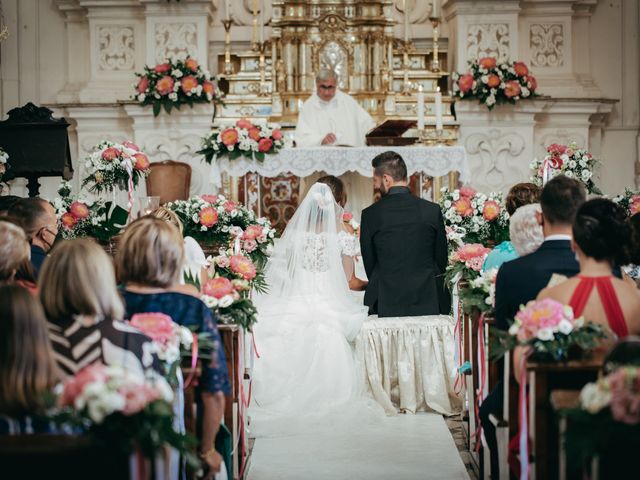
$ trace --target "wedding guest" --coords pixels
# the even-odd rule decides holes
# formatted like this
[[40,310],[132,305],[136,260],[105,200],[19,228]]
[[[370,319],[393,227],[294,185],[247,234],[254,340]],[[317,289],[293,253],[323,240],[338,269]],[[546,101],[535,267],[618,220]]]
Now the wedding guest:
[[518,183],[510,189],[505,200],[505,208],[510,218],[510,241],[505,241],[496,246],[488,255],[483,265],[483,270],[487,270],[500,267],[505,262],[512,260],[521,256],[514,247],[513,242],[513,237],[511,233],[511,225],[513,221],[513,216],[518,209],[526,205],[539,202],[540,193],[540,187],[532,183]]
[[211,341],[217,346],[211,360],[203,362],[203,369],[198,391],[198,395],[203,406],[201,457],[209,466],[212,472],[220,470],[222,459],[214,447],[214,442],[224,411],[224,397],[230,390],[224,353],[216,325],[216,319],[211,311],[199,298],[176,291],[184,261],[184,249],[179,229],[159,219],[148,216],[136,220],[127,227],[120,241],[120,247],[116,255],[116,265],[119,281],[124,287],[123,293],[128,319],[136,313],[159,312],[168,315],[176,322],[187,327],[195,327],[196,333],[207,333]]
[[525,205],[521,207],[511,216],[509,228],[511,242],[518,256],[528,255],[538,249],[544,240],[543,227],[539,224],[538,219],[542,211],[539,203],[532,203],[534,204]]
[[162,373],[161,366],[156,355],[151,353],[154,348],[149,337],[122,321],[124,317],[124,306],[117,290],[112,260],[96,242],[86,239],[76,239],[62,242],[44,264],[40,278],[40,297],[49,325],[49,334],[53,347],[55,359],[66,377],[73,375],[87,365],[98,362],[108,365],[117,364],[143,375],[149,368]]
[[[506,330],[521,305],[536,298],[540,291],[548,285],[551,276],[555,273],[570,277],[578,274],[579,266],[571,247],[572,226],[578,209],[586,200],[586,192],[581,183],[562,174],[551,179],[544,187],[540,196],[541,214],[536,215],[538,222],[542,227],[545,240],[536,251],[503,264],[499,270],[496,280],[495,305],[496,327]],[[480,418],[486,441],[490,451],[492,478],[499,478],[499,470],[495,429],[489,418],[491,414],[501,415],[503,407],[503,383],[501,379],[484,400],[480,408]]]
[[629,264],[624,267],[625,279],[630,278],[638,287],[640,280],[640,213],[637,213],[628,219],[631,232],[631,236],[628,248],[628,258]]
[[58,234],[58,226],[54,208],[50,203],[43,199],[39,198],[23,198],[14,203],[9,210],[9,216],[15,218],[23,229],[31,246],[31,260],[37,279],[43,263],[54,243]]
[[23,230],[18,226],[11,222],[5,221],[0,221],[0,284],[14,283],[17,272],[24,262],[29,262],[30,248]]
[[57,368],[48,336],[45,317],[41,306],[24,287],[16,285],[0,285],[0,435],[12,435],[30,433],[59,433],[57,428],[44,416],[44,410],[51,405],[47,405],[46,399],[60,379],[60,373]]
[[583,316],[588,321],[607,326],[619,338],[640,334],[640,292],[632,285],[614,276],[613,271],[614,265],[627,264],[627,246],[632,235],[623,208],[611,201],[603,198],[597,198],[588,201],[578,210],[574,224],[572,245],[580,265],[580,271],[578,275],[556,286],[543,289],[537,299],[552,298],[573,308],[575,317]]
[[4,196],[0,196],[0,216],[6,216],[11,207],[19,200],[22,198],[14,195],[6,195]]

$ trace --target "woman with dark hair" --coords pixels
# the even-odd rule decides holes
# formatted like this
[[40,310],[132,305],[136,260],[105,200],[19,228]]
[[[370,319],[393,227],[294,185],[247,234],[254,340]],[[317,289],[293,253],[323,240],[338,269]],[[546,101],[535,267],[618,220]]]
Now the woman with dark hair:
[[640,334],[640,292],[627,282],[613,276],[613,266],[627,264],[628,248],[631,237],[631,231],[623,208],[602,197],[586,201],[578,210],[573,226],[573,235],[572,246],[580,265],[580,271],[578,275],[556,286],[547,288],[540,292],[538,299],[551,298],[571,306],[576,317],[583,316],[586,320],[606,326],[619,338]]

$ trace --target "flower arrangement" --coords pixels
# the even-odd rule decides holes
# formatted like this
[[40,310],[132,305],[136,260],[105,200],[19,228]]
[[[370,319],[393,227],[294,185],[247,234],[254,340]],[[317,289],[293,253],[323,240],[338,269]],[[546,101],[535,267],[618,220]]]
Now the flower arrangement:
[[200,463],[190,450],[196,440],[174,431],[172,406],[173,392],[167,382],[160,375],[150,372],[143,376],[133,370],[125,370],[122,366],[94,364],[83,369],[64,383],[60,404],[64,411],[60,416],[61,420],[74,420],[88,427],[88,433],[108,444],[119,445],[127,454],[138,450],[146,457],[151,459],[167,445],[177,449],[195,467]]
[[[4,175],[5,174],[8,167],[7,163],[9,158],[9,156],[0,146],[0,182],[1,182]],[[0,183],[0,192],[2,191],[2,187]]]
[[594,383],[586,384],[580,392],[580,406],[564,411],[568,418],[565,440],[569,463],[574,466],[583,465],[594,457],[609,454],[620,445],[634,446],[640,444],[640,366],[624,366]]
[[359,237],[360,235],[360,223],[356,221],[351,212],[345,211],[343,214],[343,222],[353,229],[355,235]]
[[532,173],[531,181],[540,186],[544,185],[544,183],[557,175],[562,174],[570,178],[573,178],[583,183],[588,193],[601,195],[602,193],[593,181],[593,173],[597,163],[596,159],[587,151],[583,149],[579,149],[577,143],[570,143],[569,145],[555,144],[549,145],[546,150],[547,154],[542,161],[534,159],[530,166]]
[[273,247],[275,232],[267,218],[258,218],[253,211],[238,203],[228,200],[222,195],[204,195],[192,197],[188,200],[171,202],[165,205],[180,217],[184,228],[184,235],[190,236],[203,243],[220,246],[225,249],[232,246],[238,251],[246,253],[254,263],[258,270],[263,270]]
[[214,159],[227,155],[231,160],[241,157],[254,158],[259,162],[264,161],[265,155],[277,153],[285,144],[283,134],[278,125],[256,125],[245,119],[239,119],[235,125],[222,126],[219,132],[212,132],[202,138],[202,148],[197,153],[204,155],[206,163],[210,164]]
[[58,196],[52,201],[58,221],[61,235],[65,239],[92,237],[103,243],[107,242],[124,228],[128,218],[127,211],[111,202],[105,202],[101,200],[93,201],[87,198],[71,196],[71,188],[69,182],[63,180],[58,190]]
[[459,296],[465,312],[470,313],[472,309],[476,308],[482,312],[492,310],[495,306],[495,286],[498,269],[494,268],[480,272],[480,275],[464,284],[460,285],[459,292]]
[[459,279],[463,279],[470,283],[481,275],[482,267],[485,260],[491,249],[487,248],[480,244],[465,244],[461,246],[450,255],[445,277],[446,283],[453,283]]
[[181,349],[189,349],[193,342],[193,333],[187,327],[181,326],[173,321],[168,315],[160,313],[142,313],[133,315],[129,323],[151,338],[156,349],[155,353],[157,354],[159,359],[171,365],[179,361],[181,357]]
[[132,97],[142,105],[152,105],[154,116],[159,115],[163,107],[167,113],[171,113],[172,108],[180,109],[180,105],[187,104],[191,107],[196,103],[222,103],[223,94],[219,89],[208,71],[202,69],[196,59],[188,56],[186,58],[175,60],[171,59],[159,64],[152,68],[145,66],[143,73],[136,73],[138,80],[134,85],[135,93]]
[[452,77],[453,83],[453,96],[462,99],[478,99],[480,104],[485,104],[490,111],[498,104],[510,103],[514,104],[519,100],[536,96],[537,82],[524,62],[503,62],[499,64],[495,57],[486,57],[469,61],[469,70],[464,73],[453,73]]
[[624,208],[628,216],[630,217],[634,215],[640,211],[640,193],[625,189],[624,193],[613,198],[612,201],[618,204]]
[[584,318],[575,319],[572,308],[552,299],[547,298],[539,301],[534,300],[521,307],[508,331],[494,330],[497,343],[492,349],[492,358],[500,358],[506,350],[511,350],[517,346],[526,346],[530,348],[534,357],[541,360],[564,361],[568,359],[571,350],[577,348],[587,352],[598,346],[598,340],[606,337],[600,325],[585,322]]
[[104,191],[110,192],[116,189],[131,192],[138,184],[141,178],[145,178],[149,172],[150,163],[148,157],[132,142],[126,141],[121,144],[108,141],[103,141],[96,145],[84,163],[88,173],[82,182],[82,187],[89,186],[89,192],[100,193]]
[[[246,331],[251,331],[253,326],[257,321],[257,311],[253,303],[249,298],[250,284],[246,277],[253,275],[251,267],[246,262],[246,268],[239,268],[236,260],[234,265],[236,272],[231,265],[234,255],[229,260],[229,267],[221,267],[217,263],[227,264],[219,256],[214,262],[214,275],[219,275],[208,279],[201,287],[201,298],[205,304],[215,312],[219,320],[223,323],[232,323],[242,326]],[[239,276],[243,278],[228,279],[230,276]]]
[[440,205],[443,211],[445,225],[447,231],[450,247],[455,247],[465,243],[480,243],[484,245],[498,244],[509,239],[509,219],[507,211],[504,207],[501,193],[492,193],[486,194],[478,192],[469,187],[464,187],[451,191],[445,186],[441,191]]

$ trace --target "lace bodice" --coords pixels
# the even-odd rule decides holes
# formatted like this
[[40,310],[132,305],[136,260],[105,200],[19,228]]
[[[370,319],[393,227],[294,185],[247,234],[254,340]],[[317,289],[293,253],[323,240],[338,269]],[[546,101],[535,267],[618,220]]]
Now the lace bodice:
[[350,234],[344,231],[340,231],[338,235],[339,239],[339,244],[341,249],[341,253],[346,256],[354,257],[360,255],[360,246],[358,237],[356,235]]
[[342,231],[338,233],[338,245],[341,252],[329,252],[327,233],[317,234],[306,234],[304,237],[302,261],[303,268],[308,271],[315,272],[326,272],[329,268],[329,255],[336,255],[340,254],[351,257],[356,256],[360,254],[359,242],[357,237],[346,232]]

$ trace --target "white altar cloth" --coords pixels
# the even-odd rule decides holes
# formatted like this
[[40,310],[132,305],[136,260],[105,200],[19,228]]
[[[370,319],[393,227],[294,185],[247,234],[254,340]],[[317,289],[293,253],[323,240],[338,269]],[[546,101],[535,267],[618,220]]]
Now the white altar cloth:
[[373,315],[365,322],[356,340],[356,357],[364,369],[368,389],[378,403],[382,405],[388,414],[394,414],[399,410],[404,412],[433,411],[447,415],[452,415],[461,412],[462,398],[453,391],[457,372],[454,357],[455,340],[454,335],[455,324],[451,316],[435,316],[379,318]]
[[315,172],[323,171],[328,174],[338,176],[350,171],[356,172],[366,177],[372,177],[371,161],[377,155],[386,151],[393,150],[400,154],[407,164],[408,174],[423,172],[428,176],[437,177],[443,176],[453,171],[458,171],[461,183],[470,181],[470,171],[465,149],[461,146],[421,146],[389,147],[334,147],[330,146],[298,148],[284,148],[279,153],[265,156],[265,160],[261,162],[244,157],[231,160],[226,156],[218,160],[213,158],[211,174],[211,182],[217,187],[222,186],[221,175],[224,172],[233,177],[240,177],[253,171],[264,177],[276,177],[288,171],[299,177],[306,177]]

